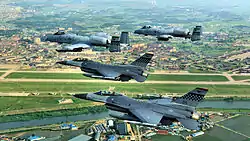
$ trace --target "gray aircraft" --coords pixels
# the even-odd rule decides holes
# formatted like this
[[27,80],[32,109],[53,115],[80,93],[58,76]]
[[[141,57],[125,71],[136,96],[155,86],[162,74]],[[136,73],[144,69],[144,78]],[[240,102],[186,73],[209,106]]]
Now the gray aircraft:
[[[74,34],[69,33],[65,33],[64,31],[59,30],[59,31],[53,34],[48,34],[42,37],[41,36],[41,41],[57,42],[57,43],[61,44],[66,43],[64,44],[69,44],[71,45],[63,46],[62,49],[57,49],[58,52],[79,52],[83,50],[84,49],[90,48],[93,46],[101,46],[109,48],[110,46],[110,51],[113,52],[121,51],[119,49],[117,50],[112,49],[111,47],[113,47],[117,48],[116,46],[112,45],[112,38],[114,38],[106,33],[101,32],[94,35],[88,36],[82,36]],[[121,40],[121,43],[126,44],[128,40],[128,33],[126,32],[122,32],[120,40]]]
[[201,40],[202,28],[201,26],[196,26],[193,30],[192,35],[188,29],[172,28],[165,29],[163,28],[159,28],[154,26],[146,25],[148,26],[144,26],[140,29],[134,31],[135,34],[141,34],[147,36],[147,35],[156,36],[159,41],[167,41],[173,38],[174,37],[179,37],[187,39],[191,39],[191,41],[197,41]]
[[127,96],[113,92],[99,91],[99,92],[84,94],[79,94],[73,95],[77,98],[106,103],[105,104],[110,111],[110,116],[123,120],[131,121],[131,123],[140,123],[143,125],[153,126],[170,125],[175,121],[179,121],[186,128],[192,130],[200,130],[201,125],[199,120],[200,116],[195,109],[199,102],[201,102],[208,91],[208,89],[202,88],[197,88],[180,97],[174,98],[166,98],[158,99],[154,100],[142,101],[127,97]]
[[129,81],[130,79],[134,79],[138,82],[144,82],[147,78],[148,74],[144,73],[145,69],[147,65],[150,61],[152,59],[153,55],[152,53],[145,53],[145,54],[130,64],[128,65],[114,65],[104,64],[97,62],[92,61],[85,58],[81,59],[82,58],[77,58],[72,60],[64,61],[60,61],[56,63],[60,64],[79,67],[80,67],[80,69],[86,73],[82,75],[93,78],[121,81]]

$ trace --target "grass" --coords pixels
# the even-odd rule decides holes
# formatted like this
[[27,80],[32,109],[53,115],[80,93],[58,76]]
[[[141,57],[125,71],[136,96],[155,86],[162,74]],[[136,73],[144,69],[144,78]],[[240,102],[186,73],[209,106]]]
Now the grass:
[[94,113],[98,113],[107,111],[107,110],[104,105],[100,105],[102,106],[93,106],[77,108],[69,109],[63,109],[51,111],[35,112],[22,114],[18,114],[10,115],[0,116],[0,123],[3,122],[8,122],[21,121],[25,121],[37,119],[41,119],[53,117],[69,116],[85,114]]
[[110,87],[115,87],[116,91],[128,94],[135,93],[163,93],[161,94],[170,93],[185,93],[197,87],[204,87],[209,89],[208,95],[219,95],[217,96],[226,95],[246,95],[250,94],[248,85],[210,85],[188,84],[160,84],[132,83],[95,83],[70,82],[35,82],[37,83],[31,82],[1,82],[0,85],[0,92],[65,92],[63,93],[70,92],[90,92],[102,90],[106,90]]
[[181,137],[177,136],[173,136],[163,135],[156,135],[152,136],[152,141],[181,141]]
[[193,138],[194,141],[245,141],[246,139],[246,138],[240,135],[234,133],[230,131],[224,129],[220,127],[214,126],[216,127],[214,127],[210,130],[206,132],[205,133],[204,135]]
[[50,110],[50,108],[71,108],[76,107],[91,106],[92,104],[92,102],[78,99],[75,98],[73,99],[74,103],[72,104],[60,104],[59,105],[58,100],[63,99],[59,97],[0,97],[0,113],[1,111],[4,115],[4,112],[8,111],[17,110],[34,109],[35,112],[35,109],[45,108],[46,110]]
[[5,71],[10,69],[4,68],[0,68],[0,71]]
[[188,72],[193,73],[221,73],[219,72],[212,71],[206,70],[199,70],[194,68],[190,68],[188,71]]
[[246,109],[230,109],[216,108],[200,108],[196,109],[199,111],[204,111],[202,112],[209,111],[218,112],[233,113],[240,113],[238,112],[245,113],[250,113],[250,109],[247,109],[247,106]]
[[[225,77],[220,75],[208,75],[210,76],[204,75],[182,75],[164,74],[152,74],[150,75],[149,76],[148,81],[189,81],[227,81],[229,80]],[[91,78],[83,76],[81,73],[44,73],[26,72],[14,72],[7,76],[6,78],[16,78],[35,79],[93,79]]]
[[159,81],[228,81],[228,80],[225,76],[219,75],[180,75],[164,74],[153,74],[149,75],[149,76],[148,80]]
[[[226,130],[222,128],[216,126],[210,130],[205,132],[205,134],[200,136],[196,137],[193,138],[193,141],[247,141],[247,138],[244,137],[234,133]],[[152,140],[155,141],[180,141],[182,140],[181,137],[177,136],[159,135],[154,135],[153,137],[152,135]]]
[[91,78],[84,76],[80,73],[44,73],[28,72],[16,72],[12,73],[5,78],[17,78],[34,79],[91,79]]
[[6,72],[0,72],[0,76],[1,76]]
[[248,136],[250,136],[250,128],[249,124],[247,124],[245,123],[249,123],[250,120],[250,116],[241,116],[228,120],[218,123],[224,126],[239,132],[244,134]]
[[250,79],[250,76],[232,76],[233,79],[237,81],[242,80]]

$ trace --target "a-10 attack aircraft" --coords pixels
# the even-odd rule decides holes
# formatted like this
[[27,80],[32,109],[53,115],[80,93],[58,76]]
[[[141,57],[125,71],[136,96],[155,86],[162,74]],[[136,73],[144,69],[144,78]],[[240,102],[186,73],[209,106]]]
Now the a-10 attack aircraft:
[[196,26],[193,30],[192,35],[191,32],[187,29],[173,28],[163,29],[165,28],[160,28],[153,26],[148,25],[144,26],[140,29],[134,31],[135,34],[141,34],[147,36],[147,35],[156,36],[156,38],[160,41],[167,41],[173,38],[174,37],[179,37],[187,39],[191,39],[191,41],[197,41],[201,40],[202,28],[201,26]]
[[120,81],[129,81],[130,79],[134,79],[138,82],[143,82],[147,79],[148,75],[149,74],[144,73],[145,69],[147,65],[150,61],[152,59],[153,55],[152,53],[145,53],[145,54],[130,64],[126,65],[116,65],[104,64],[97,62],[92,61],[85,58],[81,59],[82,58],[77,58],[72,60],[64,61],[60,61],[56,63],[66,65],[80,67],[80,69],[87,73],[83,74],[83,75],[88,77],[102,79]]
[[174,98],[164,98],[155,100],[141,101],[128,97],[124,95],[113,92],[106,92],[100,91],[95,93],[81,94],[75,94],[74,97],[82,99],[100,102],[103,102],[110,111],[110,116],[123,120],[131,121],[131,123],[135,123],[148,126],[154,126],[171,125],[175,121],[179,121],[186,128],[192,130],[200,130],[201,125],[199,121],[200,116],[194,108],[201,102],[208,91],[208,89],[202,88],[197,88],[180,97]]
[[[57,49],[58,52],[79,52],[83,50],[83,49],[87,49],[92,47],[95,46],[101,46],[109,48],[109,47],[113,47],[115,46],[111,46],[112,40],[113,37],[108,34],[103,32],[97,33],[95,35],[87,36],[81,36],[76,34],[68,33],[63,32],[65,31],[60,30],[59,31],[53,34],[48,34],[44,36],[41,37],[41,41],[57,42],[57,43],[61,44],[66,43],[64,44],[69,44],[71,45],[63,46],[62,49]],[[128,44],[128,32],[123,32],[121,33],[120,42],[123,44]]]

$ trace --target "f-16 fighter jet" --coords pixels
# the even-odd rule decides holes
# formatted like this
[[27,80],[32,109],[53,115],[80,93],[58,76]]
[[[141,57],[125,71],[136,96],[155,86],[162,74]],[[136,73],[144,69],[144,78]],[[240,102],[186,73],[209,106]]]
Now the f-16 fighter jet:
[[173,38],[174,37],[179,37],[187,39],[191,39],[191,41],[196,41],[201,40],[202,28],[201,26],[196,26],[193,30],[192,35],[188,29],[171,28],[167,29],[166,29],[155,27],[148,25],[146,26],[144,26],[140,29],[134,31],[135,34],[141,34],[147,36],[147,35],[156,36],[159,41],[168,41],[168,40]]
[[208,91],[208,89],[202,88],[197,88],[180,97],[176,98],[166,98],[154,100],[144,101],[139,101],[121,94],[100,91],[95,93],[79,94],[73,95],[77,98],[106,103],[105,104],[110,111],[110,116],[123,120],[131,121],[131,123],[140,123],[143,125],[153,126],[167,125],[171,125],[175,121],[179,121],[186,128],[192,130],[199,130],[201,125],[200,126],[199,120],[200,116],[195,109],[199,102],[201,102]]
[[[112,36],[111,36],[106,33],[100,32],[102,33],[96,33],[95,35],[87,36],[82,36],[74,34],[68,33],[64,33],[66,32],[60,30],[54,34],[48,34],[42,37],[41,38],[42,41],[56,42],[61,44],[66,43],[64,44],[69,44],[71,45],[64,46],[60,49],[56,50],[59,52],[79,52],[83,49],[91,48],[93,46],[98,46],[109,47],[111,43]],[[121,40],[123,41],[127,41],[122,38],[124,38],[128,39],[128,33],[126,32],[122,32],[120,41]],[[124,44],[126,44],[125,42]],[[114,47],[113,45],[112,47]]]
[[138,82],[144,82],[147,78],[148,74],[144,73],[145,69],[147,65],[150,61],[152,59],[153,55],[152,53],[145,53],[145,54],[130,64],[126,65],[116,65],[102,64],[98,62],[95,62],[91,60],[78,58],[72,60],[56,62],[59,64],[80,67],[82,71],[86,72],[86,73],[82,75],[93,78],[103,79],[119,81],[129,81],[130,79],[134,79]]

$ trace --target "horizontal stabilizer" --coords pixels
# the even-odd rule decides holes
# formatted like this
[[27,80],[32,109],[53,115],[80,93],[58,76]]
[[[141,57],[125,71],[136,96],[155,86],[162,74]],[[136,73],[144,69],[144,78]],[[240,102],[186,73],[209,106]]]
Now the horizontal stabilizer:
[[197,120],[191,119],[176,119],[180,122],[181,122],[182,125],[186,128],[192,130],[200,130],[199,123]]
[[153,53],[145,53],[145,54],[133,62],[132,61],[131,65],[138,66],[143,67],[141,68],[146,68],[146,67],[151,60],[154,55]]
[[138,82],[144,82],[147,78],[143,76],[139,75],[138,75],[134,77],[133,78]]
[[196,107],[199,103],[200,102],[204,99],[204,97],[208,91],[208,89],[204,88],[197,88],[180,97],[173,101],[174,102],[190,106]]

